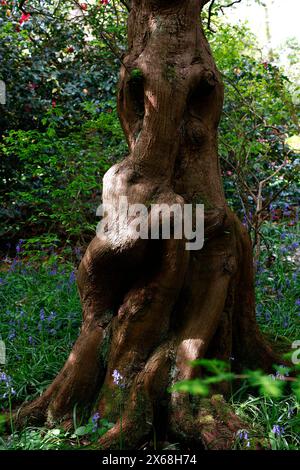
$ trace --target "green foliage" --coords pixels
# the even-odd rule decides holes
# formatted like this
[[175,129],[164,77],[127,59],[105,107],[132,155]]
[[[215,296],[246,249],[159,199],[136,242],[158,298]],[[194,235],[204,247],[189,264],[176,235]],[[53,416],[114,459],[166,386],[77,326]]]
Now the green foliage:
[[[1,339],[5,342],[7,359],[5,367],[5,372],[12,377],[12,386],[16,392],[12,399],[19,401],[27,400],[41,393],[52,380],[66,358],[74,341],[78,335],[81,318],[81,308],[75,283],[74,267],[70,262],[66,263],[61,255],[53,254],[49,257],[46,253],[42,257],[40,251],[39,260],[39,265],[24,261],[19,257],[6,265],[7,271],[1,272],[0,287],[0,297]],[[1,405],[7,407],[9,399],[0,397]]]
[[[1,52],[0,71],[0,79],[5,81],[7,89],[7,105],[1,106],[0,123],[0,135],[8,128],[22,129],[43,128],[42,119],[49,109],[58,105],[64,109],[64,119],[60,124],[62,130],[76,124],[80,124],[85,118],[81,104],[87,100],[95,104],[99,111],[105,110],[105,104],[114,94],[118,75],[119,59],[113,51],[124,37],[125,18],[122,7],[118,5],[119,21],[116,27],[116,15],[112,6],[90,5],[87,13],[74,10],[74,2],[69,0],[65,1],[55,0],[44,2],[33,0],[26,7],[31,16],[20,24],[22,13],[18,8],[18,1],[12,0],[5,5],[0,5],[0,48]],[[109,47],[107,36],[114,46]]]
[[293,397],[285,397],[281,400],[263,397],[249,395],[248,397],[233,397],[232,404],[234,410],[242,420],[249,423],[247,430],[238,434],[234,447],[235,450],[240,450],[254,449],[257,442],[260,448],[275,450],[299,450],[300,442],[299,436],[300,426],[300,407],[299,402]]
[[274,377],[265,374],[259,370],[253,371],[247,371],[245,375],[247,376],[250,386],[257,387],[260,395],[269,397],[278,398],[282,396],[284,382],[279,380],[274,380]]
[[263,206],[266,213],[271,211],[271,202],[282,209],[285,203],[297,205],[299,197],[299,152],[287,145],[287,138],[299,134],[299,123],[297,111],[289,91],[289,81],[284,72],[272,63],[263,60],[255,38],[245,26],[232,26],[217,19],[215,28],[216,33],[208,37],[219,69],[222,73],[225,86],[225,101],[220,127],[220,153],[227,199],[231,205],[250,226],[252,225],[258,191],[259,182],[268,178],[285,162],[284,168],[274,177],[269,180],[263,192]]
[[99,419],[97,422],[97,426],[95,426],[95,422],[93,421],[93,417],[91,417],[86,425],[82,426],[79,427],[75,429],[75,436],[78,437],[88,436],[91,441],[91,442],[95,442],[101,437],[110,429],[114,426],[114,423],[110,423],[108,420],[104,419]]
[[6,182],[4,190],[1,194],[1,236],[7,238],[25,238],[32,243],[47,230],[50,242],[54,236],[62,246],[69,239],[85,240],[93,235],[97,221],[95,214],[100,201],[102,177],[112,163],[121,157],[126,149],[118,119],[115,110],[111,108],[98,115],[89,108],[90,119],[77,128],[73,128],[67,136],[59,134],[60,122],[65,118],[61,108],[55,108],[42,119],[48,130],[42,132],[35,130],[12,130],[5,136],[0,144],[0,155],[2,155],[2,177]]

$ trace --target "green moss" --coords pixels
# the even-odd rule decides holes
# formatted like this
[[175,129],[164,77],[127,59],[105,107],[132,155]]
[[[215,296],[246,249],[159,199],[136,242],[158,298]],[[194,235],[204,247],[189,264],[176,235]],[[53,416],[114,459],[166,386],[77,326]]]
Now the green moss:
[[131,78],[134,79],[139,79],[143,77],[142,71],[138,68],[136,68],[131,71]]

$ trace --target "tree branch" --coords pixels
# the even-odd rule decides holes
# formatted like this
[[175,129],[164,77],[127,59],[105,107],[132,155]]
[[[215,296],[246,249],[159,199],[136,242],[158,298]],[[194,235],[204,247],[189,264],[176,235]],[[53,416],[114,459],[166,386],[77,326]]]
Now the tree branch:
[[125,6],[128,11],[132,10],[131,9],[130,0],[120,0],[120,4],[121,3]]
[[207,26],[208,30],[212,32],[213,33],[215,33],[215,31],[211,28],[211,24],[212,12],[214,4],[216,0],[211,0],[211,2],[209,6],[208,15]]

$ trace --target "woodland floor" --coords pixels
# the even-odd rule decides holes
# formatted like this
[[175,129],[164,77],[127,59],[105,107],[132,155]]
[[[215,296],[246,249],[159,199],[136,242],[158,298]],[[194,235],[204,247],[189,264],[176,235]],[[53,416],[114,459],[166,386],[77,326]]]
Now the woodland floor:
[[[32,427],[16,432],[13,428],[10,437],[1,433],[1,413],[16,407],[25,400],[30,400],[40,394],[52,380],[63,364],[73,343],[77,336],[81,320],[81,308],[75,282],[75,272],[81,255],[79,249],[56,252],[55,249],[35,252],[28,254],[21,249],[20,254],[13,259],[7,255],[3,260],[0,279],[0,298],[1,338],[7,345],[7,361],[5,366],[1,366],[1,371],[11,377],[10,391],[13,387],[12,395],[5,396],[5,382],[0,382],[0,450],[72,449],[87,445],[92,449],[95,436],[93,423],[76,423],[76,410],[74,410],[74,423],[77,430],[76,434],[59,429],[34,428]],[[264,228],[264,245],[256,280],[257,316],[260,326],[278,350],[290,352],[292,343],[300,338],[300,268],[299,225],[291,225],[287,222],[269,223]],[[251,448],[254,439],[263,438],[267,440],[271,449],[276,450],[282,449],[289,450],[300,449],[300,405],[295,396],[291,395],[282,396],[276,403],[274,399],[261,396],[253,396],[245,384],[233,391],[230,400],[237,414],[251,423],[251,429],[246,437],[237,438],[234,448]],[[144,444],[142,448],[151,448],[176,449],[177,443],[155,443],[155,436],[152,441]],[[108,423],[101,423],[104,432]]]

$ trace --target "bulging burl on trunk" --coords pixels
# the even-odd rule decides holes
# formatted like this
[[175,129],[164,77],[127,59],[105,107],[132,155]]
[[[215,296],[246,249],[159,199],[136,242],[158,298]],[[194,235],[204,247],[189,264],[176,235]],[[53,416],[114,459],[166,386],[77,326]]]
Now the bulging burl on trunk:
[[117,423],[98,441],[101,448],[118,448],[121,426],[113,374],[116,369],[124,377],[122,430],[125,448],[136,448],[155,429],[162,438],[167,435],[191,446],[200,443],[207,448],[229,448],[241,423],[219,396],[208,399],[192,399],[187,395],[167,392],[168,387],[179,380],[192,378],[201,372],[191,366],[189,361],[205,357],[227,360],[233,355],[237,367],[261,367],[268,369],[276,360],[269,346],[263,340],[256,325],[251,244],[247,232],[227,206],[222,185],[217,148],[217,131],[223,104],[223,85],[201,25],[200,14],[205,0],[132,0],[128,23],[128,49],[121,68],[118,92],[118,111],[129,149],[129,155],[110,169],[103,179],[103,204],[116,207],[121,196],[127,196],[128,203],[205,204],[205,244],[202,250],[186,251],[184,239],[154,240],[133,239],[125,230],[121,236],[95,237],[88,247],[79,267],[77,279],[83,310],[83,321],[80,334],[66,363],[49,388],[35,401],[22,407],[16,415],[18,425],[29,423],[59,422],[71,427],[73,407],[86,416],[95,410]]

